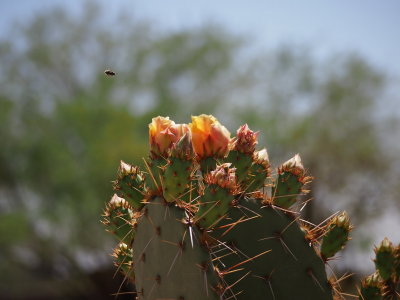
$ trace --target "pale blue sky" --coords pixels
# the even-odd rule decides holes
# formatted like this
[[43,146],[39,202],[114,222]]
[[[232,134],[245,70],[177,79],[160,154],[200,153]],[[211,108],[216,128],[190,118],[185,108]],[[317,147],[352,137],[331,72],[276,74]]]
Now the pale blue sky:
[[[265,48],[275,47],[282,43],[293,42],[297,44],[309,46],[318,53],[324,55],[340,52],[356,51],[378,66],[382,67],[389,71],[400,75],[400,0],[337,0],[333,1],[321,0],[262,1],[250,0],[245,1],[223,0],[216,1],[206,0],[191,1],[179,0],[160,1],[150,0],[96,0],[106,7],[106,11],[110,13],[116,12],[122,9],[137,17],[150,19],[166,30],[171,30],[189,26],[197,26],[211,22],[215,22],[224,26],[230,31],[245,34],[251,37],[256,47]],[[35,13],[57,5],[65,6],[74,11],[78,11],[84,1],[78,0],[0,0],[2,15],[0,22],[0,32],[5,32],[12,19],[21,21],[27,19]]]

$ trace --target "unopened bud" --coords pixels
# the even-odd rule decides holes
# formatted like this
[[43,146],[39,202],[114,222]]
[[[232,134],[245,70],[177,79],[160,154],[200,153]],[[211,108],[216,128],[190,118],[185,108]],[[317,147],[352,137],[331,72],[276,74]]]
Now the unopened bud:
[[242,153],[253,153],[258,142],[257,139],[259,132],[255,132],[249,129],[248,125],[246,124],[240,127],[237,131],[237,138],[234,140],[232,148]]
[[304,176],[305,172],[304,166],[303,165],[299,154],[296,154],[295,156],[287,161],[281,165],[278,171],[280,172],[278,173],[289,172],[297,176]]
[[256,163],[262,165],[266,167],[269,167],[270,163],[269,162],[269,157],[266,149],[264,147],[264,149],[254,152],[254,163]]

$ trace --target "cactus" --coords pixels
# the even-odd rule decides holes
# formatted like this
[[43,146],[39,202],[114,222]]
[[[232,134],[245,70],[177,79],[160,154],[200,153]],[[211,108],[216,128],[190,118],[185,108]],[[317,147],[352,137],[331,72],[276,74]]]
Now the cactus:
[[[340,291],[333,280],[327,278],[325,267],[328,262],[348,242],[351,226],[345,213],[338,214],[317,226],[300,218],[299,208],[307,203],[300,203],[299,196],[307,194],[306,185],[313,179],[305,173],[299,154],[284,163],[273,173],[266,149],[256,150],[258,133],[252,131],[246,124],[240,127],[235,138],[231,138],[228,130],[213,116],[203,115],[192,117],[192,124],[176,124],[168,118],[156,117],[149,126],[150,142],[150,153],[143,170],[121,162],[118,177],[114,184],[115,194],[107,205],[103,222],[120,241],[113,255],[119,268],[135,285],[138,299],[310,299],[333,299]],[[376,289],[381,286],[373,281]]]
[[361,287],[359,290],[359,300],[393,300],[400,299],[400,244],[396,248],[389,239],[385,238],[378,247],[375,248],[375,253],[376,257],[374,261],[376,270],[376,272],[362,280]]

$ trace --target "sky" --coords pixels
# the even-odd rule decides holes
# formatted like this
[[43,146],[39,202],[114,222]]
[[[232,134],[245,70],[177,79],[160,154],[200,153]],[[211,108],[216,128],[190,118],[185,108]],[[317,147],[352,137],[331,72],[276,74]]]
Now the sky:
[[[377,66],[390,73],[400,75],[400,1],[396,0],[337,0],[333,1],[315,0],[284,0],[280,1],[258,0],[237,1],[233,0],[221,0],[217,1],[205,0],[198,1],[180,0],[159,1],[151,0],[97,0],[96,2],[103,5],[106,9],[107,13],[112,14],[122,10],[137,18],[149,19],[165,30],[173,30],[189,27],[198,26],[212,22],[226,27],[229,31],[250,37],[253,46],[260,49],[267,49],[276,47],[284,43],[290,43],[310,47],[317,55],[328,56],[337,53],[357,52]],[[0,19],[0,34],[6,32],[13,20],[23,21],[28,20],[36,13],[58,5],[65,7],[77,13],[85,1],[79,0],[0,0],[2,15]]]

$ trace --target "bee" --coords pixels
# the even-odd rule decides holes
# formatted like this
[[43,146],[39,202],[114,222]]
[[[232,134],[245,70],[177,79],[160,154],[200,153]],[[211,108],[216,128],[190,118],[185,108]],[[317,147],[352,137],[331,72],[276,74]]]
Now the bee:
[[109,69],[107,69],[103,72],[108,76],[114,76],[117,74],[115,72]]

